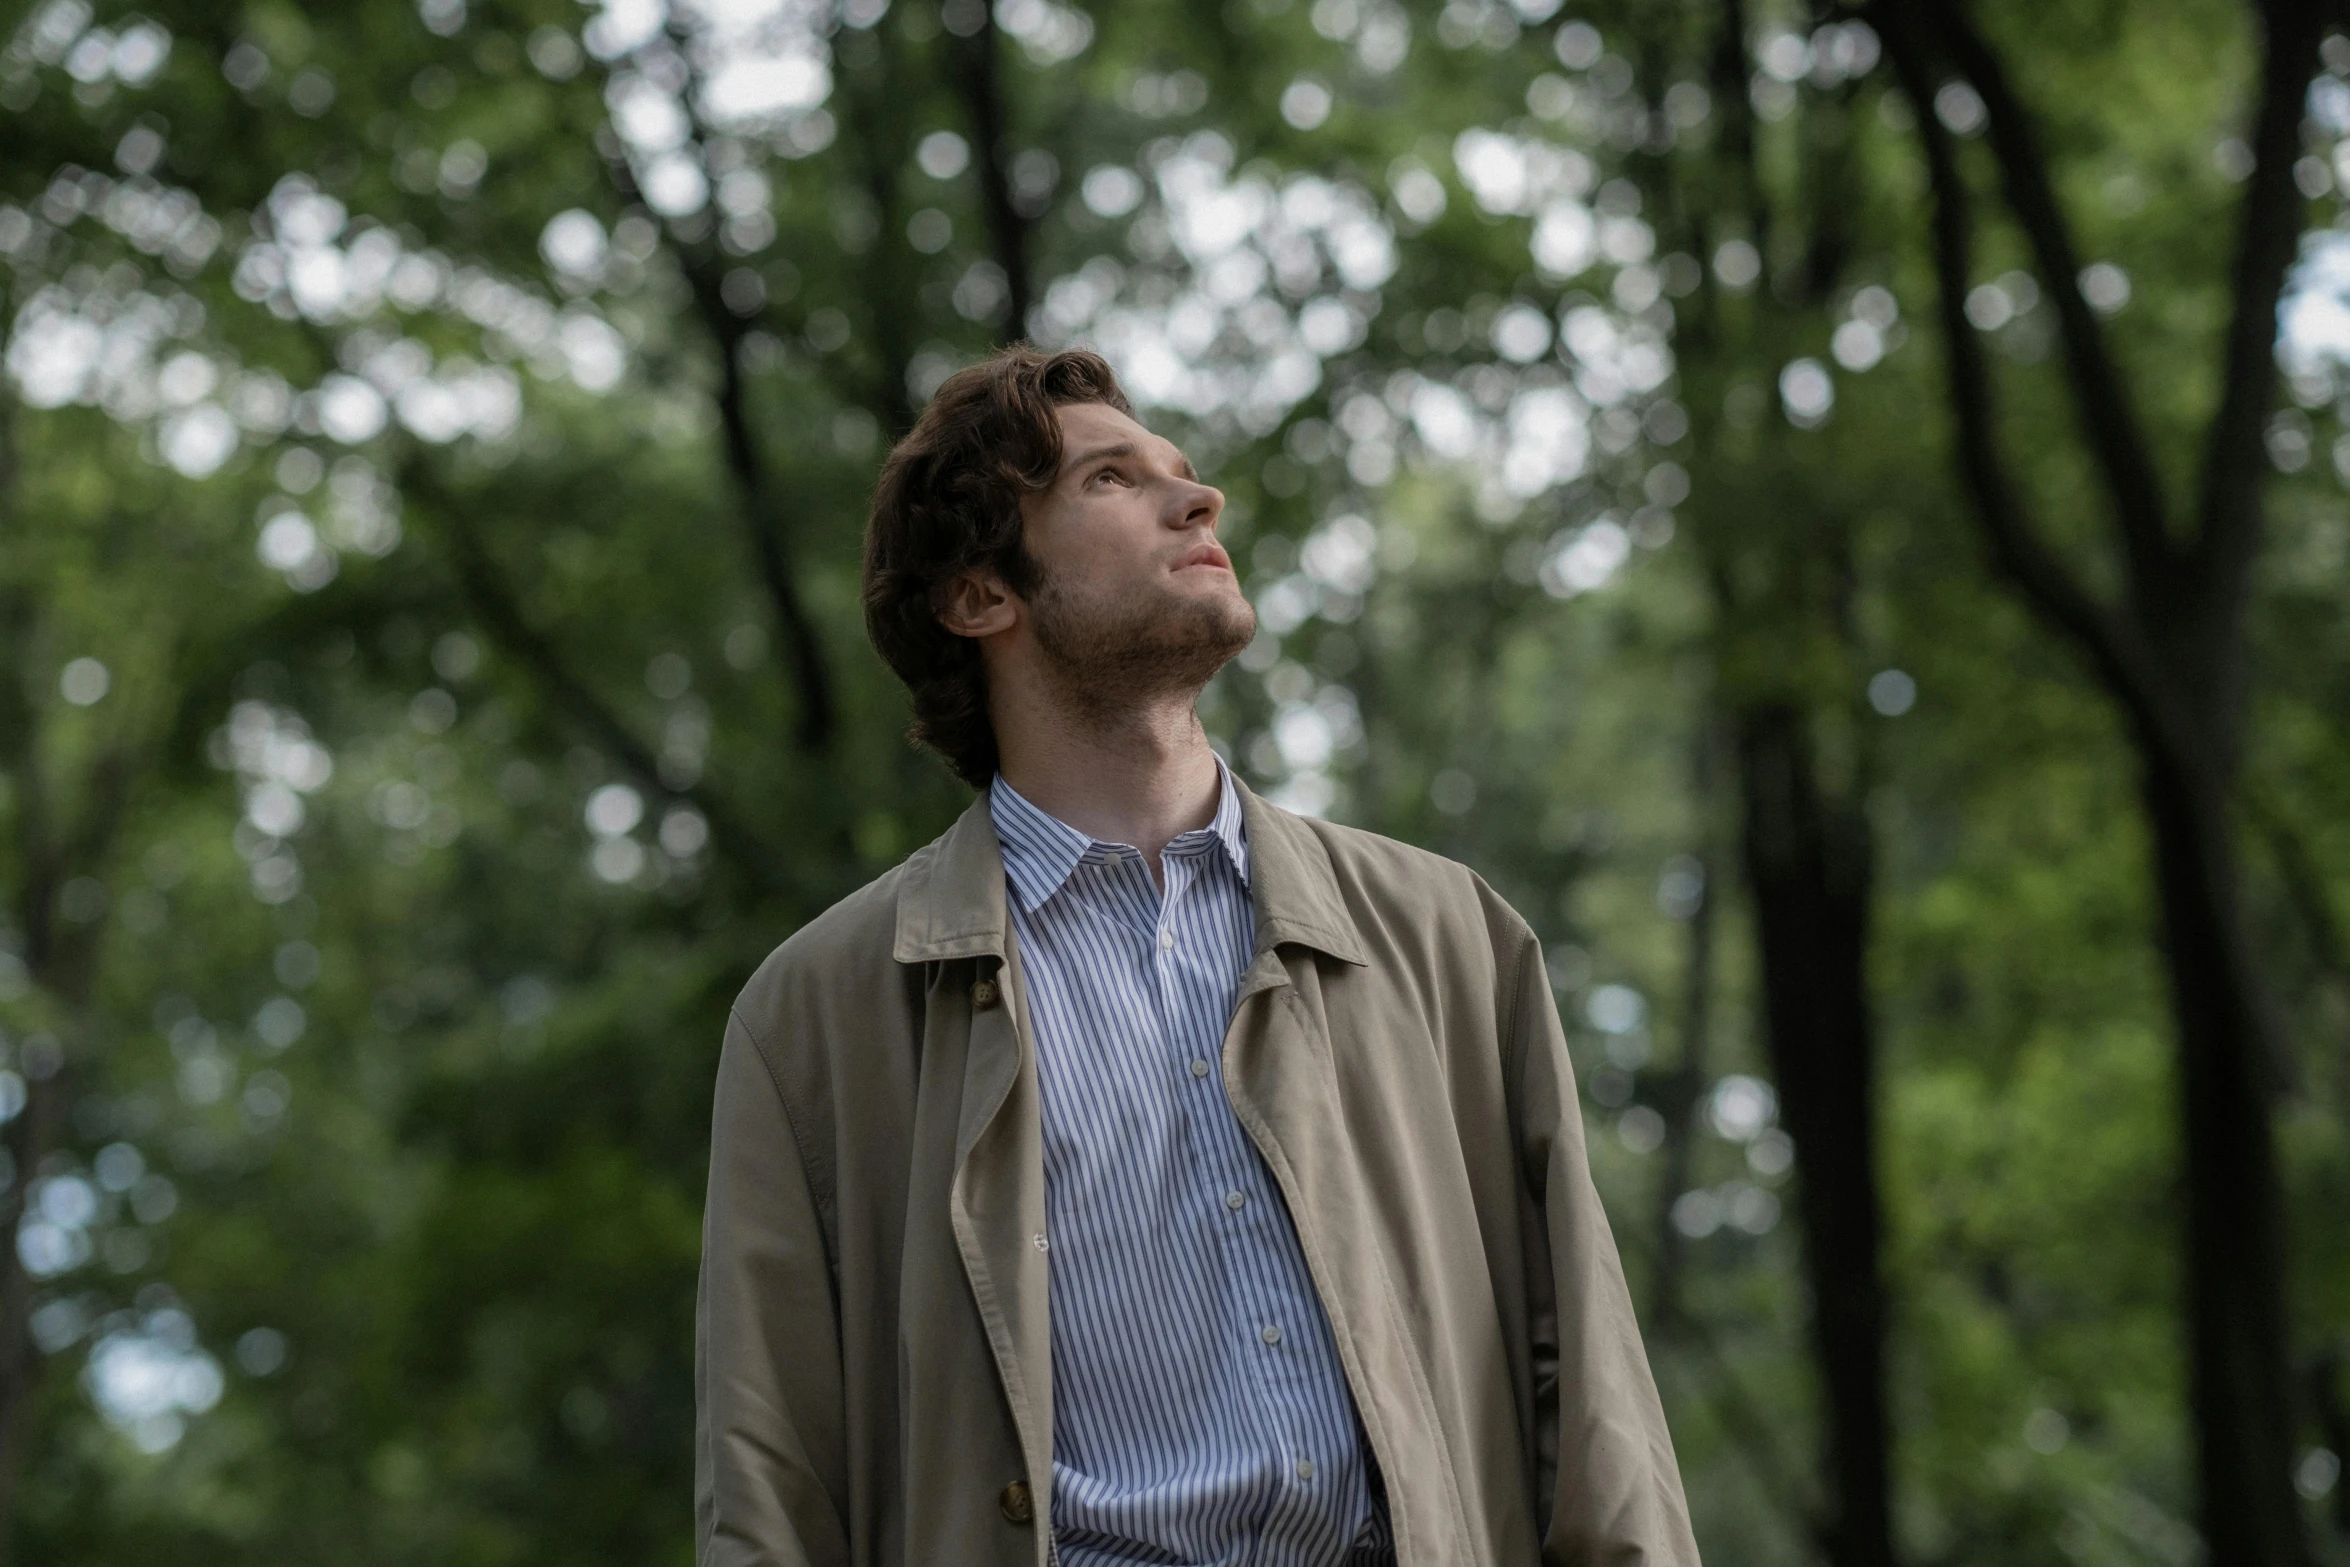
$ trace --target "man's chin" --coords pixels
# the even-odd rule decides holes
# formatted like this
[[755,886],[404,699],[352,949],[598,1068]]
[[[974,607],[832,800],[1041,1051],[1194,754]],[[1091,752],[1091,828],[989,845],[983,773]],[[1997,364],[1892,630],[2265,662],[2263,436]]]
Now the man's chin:
[[1083,691],[1089,705],[1124,706],[1138,700],[1196,690],[1251,642],[1256,630],[1255,611],[1228,573],[1200,574],[1223,579],[1199,584],[1204,591],[1187,591],[1178,583],[1137,597],[1098,618],[1065,601],[1039,600],[1036,627],[1041,643],[1069,689]]
[[1211,615],[1226,625],[1238,628],[1242,646],[1254,634],[1256,617],[1254,609],[1230,572],[1197,568],[1178,576],[1178,596],[1186,605],[1204,616]]
[[1217,667],[1239,653],[1254,638],[1257,614],[1235,585],[1227,592],[1195,601],[1190,615],[1191,645],[1215,657]]

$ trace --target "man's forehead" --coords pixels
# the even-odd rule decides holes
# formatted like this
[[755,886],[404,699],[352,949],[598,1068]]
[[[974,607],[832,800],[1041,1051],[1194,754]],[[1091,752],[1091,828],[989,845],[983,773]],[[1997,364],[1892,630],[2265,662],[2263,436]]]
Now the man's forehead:
[[1106,404],[1084,403],[1059,406],[1055,411],[1062,432],[1062,469],[1106,446],[1127,446],[1179,465],[1185,462],[1182,452],[1171,441],[1148,430],[1134,418]]

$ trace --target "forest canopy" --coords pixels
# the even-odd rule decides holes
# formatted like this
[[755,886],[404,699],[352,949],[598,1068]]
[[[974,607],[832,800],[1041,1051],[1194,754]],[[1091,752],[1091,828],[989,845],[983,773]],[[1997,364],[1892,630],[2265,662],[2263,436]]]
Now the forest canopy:
[[1742,1564],[2325,1563],[2350,1559],[2350,498],[2350,39],[2314,4],[1719,0],[994,0],[32,0],[0,18],[0,1207],[0,1555],[19,1561],[685,1562],[691,1555],[692,1317],[712,1075],[729,1000],[768,950],[951,823],[970,792],[906,740],[907,703],[862,636],[859,539],[879,459],[946,375],[1008,340],[1095,346],[1212,484],[1260,633],[1202,701],[1218,749],[1273,801],[1425,845],[1476,868],[1541,932],[1609,1205],[1709,1560]]

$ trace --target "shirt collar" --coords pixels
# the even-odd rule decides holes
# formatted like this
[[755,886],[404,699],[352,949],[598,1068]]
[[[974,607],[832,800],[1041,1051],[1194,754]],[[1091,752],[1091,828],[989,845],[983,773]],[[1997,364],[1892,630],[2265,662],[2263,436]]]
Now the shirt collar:
[[[1055,895],[1080,863],[1106,861],[1118,851],[1134,852],[1131,846],[1099,840],[1059,820],[1022,796],[999,772],[991,782],[988,805],[1001,850],[1007,879],[1024,912],[1032,912]],[[1242,804],[1228,767],[1218,758],[1219,794],[1216,812],[1206,827],[1179,835],[1168,844],[1169,854],[1196,852],[1210,842],[1220,844],[1244,887],[1248,884],[1249,862]]]
[[[1249,862],[1249,897],[1255,915],[1257,963],[1290,944],[1299,944],[1354,966],[1371,961],[1353,911],[1363,897],[1364,866],[1354,863],[1343,884],[1330,847],[1351,832],[1296,816],[1265,801],[1235,777],[1228,779],[1239,799]],[[988,794],[975,797],[949,830],[876,885],[894,904],[896,921],[891,954],[902,965],[988,957],[1004,962],[1010,953],[1007,876]]]

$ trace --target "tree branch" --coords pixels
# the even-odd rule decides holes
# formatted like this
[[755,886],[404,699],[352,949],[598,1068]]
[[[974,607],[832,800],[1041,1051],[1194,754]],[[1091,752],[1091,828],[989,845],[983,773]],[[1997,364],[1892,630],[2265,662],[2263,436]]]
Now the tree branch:
[[1030,222],[1019,209],[1008,165],[1009,130],[1001,82],[1000,40],[992,6],[978,9],[980,24],[969,36],[954,40],[954,85],[970,123],[992,251],[1007,280],[1007,308],[1002,339],[1010,341],[1025,338],[1030,299],[1028,244]]
[[1938,283],[1937,313],[1945,342],[1946,369],[1962,478],[1989,546],[1993,564],[2048,621],[2077,644],[2137,720],[2178,758],[2192,758],[2197,751],[2134,629],[2096,599],[2038,533],[2008,475],[1997,443],[1995,398],[1984,350],[1963,309],[1971,266],[1971,211],[1951,136],[1933,112],[1935,85],[1926,50],[1902,0],[1881,0],[1871,9],[1913,110],[1934,197],[1932,251]]
[[[876,57],[870,69],[842,67],[833,104],[841,120],[841,144],[861,165],[861,181],[886,236],[894,231],[900,205],[899,177],[908,153],[905,117],[890,112],[893,105],[902,109],[908,94],[898,85],[898,44],[893,29],[879,25],[872,29]],[[910,427],[915,412],[907,377],[913,355],[916,287],[905,274],[899,245],[879,240],[880,255],[857,270],[866,286],[873,344],[881,365],[867,401],[869,408],[881,421],[886,439],[893,441]]]
[[800,702],[799,740],[811,751],[828,745],[837,727],[837,707],[828,658],[820,636],[804,604],[768,468],[750,420],[747,379],[741,358],[748,325],[725,304],[719,272],[706,255],[684,256],[679,257],[701,318],[712,336],[721,361],[719,385],[714,395],[728,468],[737,492],[739,512],[773,611]]
[[[1762,257],[1771,252],[1772,211],[1756,169],[1756,142],[1753,111],[1748,86],[1751,69],[1747,51],[1747,18],[1744,0],[1721,0],[1720,26],[1707,64],[1714,98],[1723,117],[1721,164],[1735,170],[1751,231],[1747,237]],[[1713,275],[1710,267],[1704,273],[1708,279]]]
[[[2091,450],[2104,475],[2124,548],[2133,601],[2143,618],[2156,619],[2169,610],[2178,559],[2167,528],[2165,500],[2145,435],[2105,343],[2101,325],[2080,291],[2078,254],[2069,225],[2054,194],[2036,126],[2014,90],[2001,61],[1955,2],[1943,0],[1933,6],[1943,44],[1958,72],[1972,84],[1986,106],[1989,144],[2001,172],[2008,203],[2026,236],[2056,312],[2067,375]],[[1921,99],[1918,114],[1931,114],[1931,99]]]
[[2303,105],[2329,7],[2306,0],[2272,0],[2261,7],[2265,33],[2260,73],[2260,99],[2250,140],[2254,164],[2243,195],[2237,252],[2231,276],[2232,313],[2222,348],[2220,401],[2209,430],[2193,551],[2196,579],[2204,585],[2204,602],[2220,614],[2240,613],[2242,587],[2263,535],[2260,491],[2266,475],[2264,428],[2277,377],[2274,355],[2277,304],[2297,245],[2305,203],[2293,179]]
[[[682,244],[672,232],[668,244],[721,359],[719,387],[714,395],[727,466],[737,494],[739,516],[777,625],[785,672],[799,699],[798,740],[805,749],[819,750],[829,744],[837,725],[837,709],[829,662],[819,633],[807,611],[765,463],[751,425],[742,349],[751,327],[724,302],[723,274],[705,246]],[[605,159],[609,176],[625,199],[641,198],[624,152]]]
[[456,567],[459,585],[479,622],[498,645],[536,676],[560,711],[618,760],[650,794],[685,798],[709,821],[713,837],[730,850],[729,857],[774,891],[805,892],[786,869],[790,861],[706,782],[680,786],[663,778],[657,755],[568,664],[551,639],[532,625],[505,576],[467,517],[466,508],[442,488],[422,463],[412,460],[405,464],[398,483],[405,494],[428,501]]

